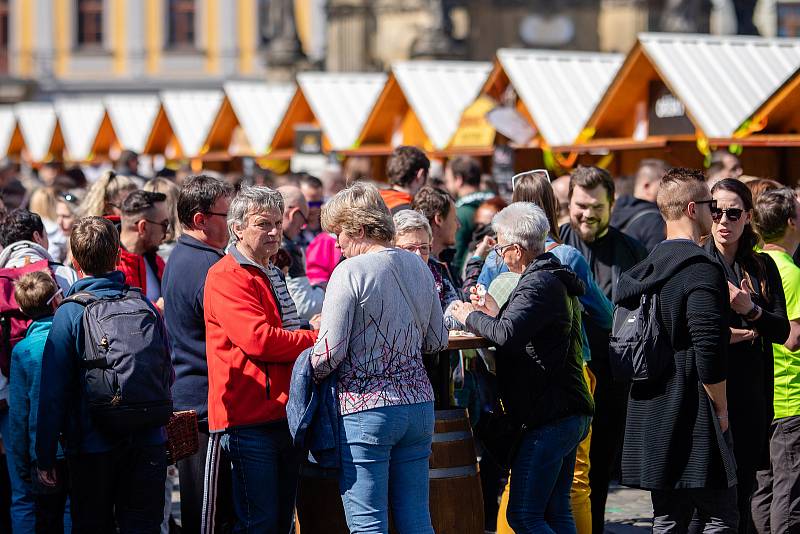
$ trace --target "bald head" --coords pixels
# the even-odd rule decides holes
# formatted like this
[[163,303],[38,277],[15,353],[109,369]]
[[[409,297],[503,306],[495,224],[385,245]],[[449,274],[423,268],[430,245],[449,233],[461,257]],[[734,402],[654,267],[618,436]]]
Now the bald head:
[[293,185],[287,185],[276,188],[282,197],[284,202],[283,225],[283,233],[289,239],[294,239],[300,232],[307,221],[309,208],[304,196],[300,188]]
[[656,202],[661,178],[665,175],[669,168],[665,161],[658,159],[646,159],[641,161],[635,177],[634,197],[651,202]]
[[570,175],[563,175],[550,182],[558,202],[558,224],[563,224],[569,221],[569,193]]

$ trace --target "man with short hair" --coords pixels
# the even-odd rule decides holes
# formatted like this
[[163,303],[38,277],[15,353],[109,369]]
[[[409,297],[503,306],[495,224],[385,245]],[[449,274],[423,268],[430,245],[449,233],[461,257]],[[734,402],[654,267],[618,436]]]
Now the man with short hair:
[[635,177],[635,186],[633,195],[623,195],[616,200],[610,223],[624,233],[643,244],[650,251],[665,238],[665,223],[658,209],[656,201],[660,180],[669,168],[663,160],[653,159],[645,159],[641,161]]
[[456,273],[460,273],[470,244],[475,226],[474,219],[475,213],[480,205],[487,200],[494,197],[494,193],[480,190],[482,172],[480,164],[476,159],[469,156],[456,156],[449,161],[445,169],[444,178],[444,183],[447,190],[456,200],[456,215],[460,226],[456,233],[455,246],[455,255],[451,263],[451,267]]
[[417,194],[412,205],[412,209],[421,212],[427,219],[430,225],[432,233],[432,241],[430,259],[440,271],[442,275],[447,277],[454,287],[461,287],[461,280],[458,272],[440,259],[443,251],[454,246],[459,226],[456,207],[453,199],[448,192],[442,189],[430,186],[424,186]]
[[774,418],[770,431],[770,468],[757,473],[758,488],[752,497],[752,517],[758,532],[785,533],[800,532],[800,467],[797,462],[797,452],[800,447],[800,341],[800,271],[791,258],[800,243],[800,204],[791,190],[786,187],[765,192],[757,198],[754,213],[754,225],[765,243],[763,250],[774,260],[780,273],[785,297],[787,316],[790,322],[790,336],[783,345],[773,344],[774,360]]
[[[165,321],[173,343],[172,360],[177,377],[172,389],[175,410],[195,410],[198,416],[199,448],[196,454],[178,462],[180,482],[181,523],[185,532],[200,532],[203,505],[205,465],[209,439],[208,418],[208,368],[206,358],[206,337],[203,302],[206,276],[210,267],[224,256],[229,239],[227,215],[233,189],[229,184],[205,175],[189,177],[181,188],[177,201],[178,217],[183,229],[164,272],[162,283]],[[229,467],[218,471],[216,523],[221,529],[232,525],[231,472]],[[224,457],[221,466],[230,465]]]
[[669,170],[661,181],[657,202],[667,226],[667,238],[643,262],[620,276],[614,303],[636,308],[643,294],[657,294],[659,324],[668,343],[653,350],[666,352],[668,366],[648,383],[636,382],[631,386],[622,459],[622,483],[650,491],[654,510],[653,533],[687,532],[695,511],[705,525],[704,532],[736,533],[738,525],[736,470],[729,433],[726,390],[729,298],[728,286],[722,267],[700,247],[701,238],[711,233],[711,211],[715,204],[701,171],[677,168]]
[[296,243],[296,241],[308,219],[309,208],[300,188],[288,185],[277,188],[284,201],[284,209],[282,225],[283,235],[281,248],[288,253],[291,260],[286,277],[286,285],[295,304],[299,315],[303,320],[308,321],[313,317],[321,312],[325,291],[323,287],[315,286],[310,283],[306,271],[306,258],[304,248]]
[[400,146],[394,149],[387,162],[386,173],[391,188],[380,190],[381,196],[392,214],[405,209],[410,209],[415,194],[425,185],[430,167],[430,161],[421,149],[413,146]]
[[143,293],[160,308],[163,308],[161,285],[165,265],[157,252],[169,229],[170,221],[165,194],[140,190],[135,190],[126,197],[121,206],[120,255],[117,267],[125,276],[126,283],[131,286],[141,288]]
[[[569,193],[570,201],[570,222],[560,227],[560,234],[564,242],[578,249],[588,261],[598,286],[613,302],[620,275],[643,259],[648,254],[642,245],[610,225],[610,215],[614,201],[614,181],[608,172],[598,167],[580,166],[571,173]],[[589,321],[585,325],[592,357],[589,367],[596,378],[595,399],[595,414],[592,424],[592,440],[590,452],[590,479],[593,532],[603,533],[605,507],[612,471],[615,467],[624,434],[625,414],[628,392],[627,384],[613,381],[608,355],[609,339],[610,332]]]
[[[36,442],[36,451],[39,480],[43,485],[54,487],[58,481],[55,474],[57,444],[63,438],[68,465],[73,533],[115,532],[115,523],[121,533],[138,532],[158,532],[163,519],[166,470],[165,427],[151,427],[129,432],[106,430],[96,425],[95,420],[91,417],[86,388],[85,348],[83,316],[87,308],[77,302],[65,302],[56,312],[43,354]],[[73,285],[67,296],[87,292],[99,299],[124,297],[127,293],[124,275],[115,269],[120,250],[119,234],[112,222],[100,217],[86,217],[75,223],[70,240],[75,264],[84,277]],[[172,375],[166,333],[158,312],[149,300],[145,299],[162,333],[164,359],[168,366],[164,371]]]
[[300,189],[308,206],[308,217],[305,225],[297,241],[305,247],[322,231],[321,224],[321,209],[324,203],[324,187],[322,181],[314,176],[308,175],[304,175],[300,180]]
[[48,239],[43,222],[39,215],[24,209],[16,209],[9,213],[0,224],[3,250],[0,254],[0,268],[17,268],[46,259],[54,275],[55,280],[65,293],[78,278],[77,273],[71,267],[55,262],[47,250],[48,246]]
[[139,174],[139,154],[132,150],[127,149],[122,151],[115,165],[115,172],[118,174],[130,177],[134,180],[139,188],[142,188],[147,179]]

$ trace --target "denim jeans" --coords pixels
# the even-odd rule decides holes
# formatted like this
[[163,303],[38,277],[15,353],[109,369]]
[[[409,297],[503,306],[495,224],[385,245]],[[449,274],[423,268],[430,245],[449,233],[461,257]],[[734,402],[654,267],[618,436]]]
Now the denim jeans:
[[234,533],[287,534],[291,532],[299,466],[298,455],[294,447],[286,420],[262,425],[227,429],[219,444],[227,453],[232,464],[232,487],[234,511],[236,518]]
[[433,402],[382,407],[340,416],[340,432],[342,463],[339,485],[347,523],[351,533],[389,533],[388,513],[390,501],[394,524],[400,533],[433,534],[429,510],[429,460],[434,427]]
[[528,431],[523,435],[518,452],[511,469],[511,484],[507,516],[509,524],[517,534],[544,533],[574,534],[576,530],[570,504],[570,491],[573,479],[577,447],[588,433],[592,417],[577,414]]
[[[35,502],[31,486],[20,478],[18,471],[12,457],[7,451],[6,457],[11,488],[11,514],[12,534],[34,532],[35,524]],[[11,438],[9,432],[9,412],[7,408],[0,413],[0,434],[3,438],[5,445],[8,449]]]

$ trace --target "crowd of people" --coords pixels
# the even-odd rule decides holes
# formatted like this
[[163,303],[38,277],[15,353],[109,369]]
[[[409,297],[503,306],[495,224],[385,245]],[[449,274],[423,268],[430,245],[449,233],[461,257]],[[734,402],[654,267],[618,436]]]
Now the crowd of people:
[[[436,177],[424,151],[405,145],[394,150],[386,166],[387,183],[293,174],[249,184],[212,175],[142,177],[133,153],[93,181],[46,165],[33,186],[6,198],[0,228],[0,426],[7,476],[0,477],[0,531],[15,533],[177,532],[171,504],[172,486],[179,483],[181,532],[289,533],[294,528],[297,484],[313,466],[333,473],[349,531],[388,533],[390,520],[399,533],[432,533],[428,473],[434,430],[434,403],[466,407],[476,438],[487,533],[603,533],[608,490],[614,481],[651,492],[655,532],[800,533],[800,424],[800,267],[800,204],[794,191],[771,180],[748,177],[732,154],[717,155],[707,174],[647,158],[629,184],[599,167],[579,166],[561,178],[537,169],[514,176],[512,198],[502,198],[475,158],[458,155]],[[196,412],[199,450],[168,466],[166,423],[173,411]],[[632,350],[648,360],[647,379],[620,373],[633,357],[617,350],[629,309],[635,316],[641,346]],[[489,340],[494,350],[447,351],[450,331],[466,331]],[[449,376],[436,375],[427,354],[450,360]],[[3,168],[3,188],[11,193],[21,186]],[[453,385],[446,399],[431,383],[444,380]]]

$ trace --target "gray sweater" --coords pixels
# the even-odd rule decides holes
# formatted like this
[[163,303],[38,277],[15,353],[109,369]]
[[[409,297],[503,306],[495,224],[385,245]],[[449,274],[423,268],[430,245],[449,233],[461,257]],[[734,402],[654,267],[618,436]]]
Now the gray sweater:
[[[442,310],[430,270],[415,254],[397,249],[388,249],[348,259],[335,268],[328,285],[322,312],[322,322],[312,358],[316,379],[321,380],[337,368],[340,411],[343,415],[384,406],[410,404],[433,401],[433,391],[423,365],[422,354],[437,352],[446,348],[448,341],[448,332],[444,324]],[[397,281],[403,284],[412,302],[407,300]]]

